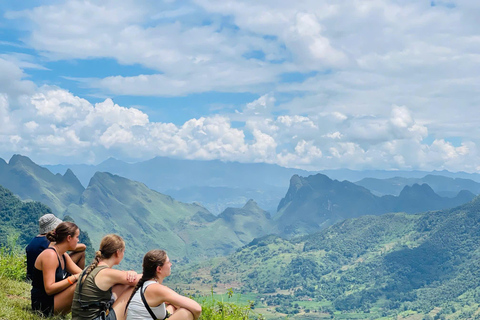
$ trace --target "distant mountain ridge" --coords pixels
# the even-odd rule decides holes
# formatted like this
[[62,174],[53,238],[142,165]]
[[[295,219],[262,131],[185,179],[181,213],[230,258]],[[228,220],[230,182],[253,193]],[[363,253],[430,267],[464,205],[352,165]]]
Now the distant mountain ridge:
[[411,187],[406,186],[398,197],[392,196],[376,197],[369,190],[348,181],[333,180],[322,174],[317,174],[306,178],[295,175],[291,179],[288,191],[284,198],[280,201],[277,215],[273,218],[277,223],[275,232],[291,236],[301,234],[310,234],[344,219],[353,218],[365,215],[377,215],[390,212],[404,212],[411,213],[443,209],[457,206],[473,199],[475,195],[468,191],[463,191],[454,198],[439,197],[427,184],[420,185],[416,184]]
[[[63,172],[70,168],[85,186],[96,172],[109,172],[133,180],[142,182],[150,188],[157,191],[168,194],[174,194],[175,198],[184,202],[198,202],[207,207],[216,215],[229,206],[236,205],[243,205],[249,198],[255,198],[261,207],[273,212],[284,193],[282,188],[286,185],[293,174],[307,175],[313,173],[305,170],[285,168],[273,164],[257,163],[224,162],[219,160],[212,160],[208,161],[176,159],[164,157],[156,157],[149,160],[131,164],[112,158],[108,159],[97,165],[45,165],[53,172]],[[207,190],[213,188],[223,195],[215,197]]]
[[480,183],[470,179],[456,178],[449,177],[431,174],[430,174],[420,178],[415,178],[395,177],[386,179],[366,178],[354,183],[369,189],[373,193],[380,196],[385,195],[399,195],[405,186],[411,186],[414,184],[428,184],[438,195],[452,197],[462,190],[467,190],[475,194],[480,194]]
[[172,258],[179,262],[185,263],[189,261],[224,255],[249,242],[255,237],[266,234],[270,224],[270,215],[258,207],[254,201],[250,201],[241,209],[228,208],[225,214],[217,217],[198,204],[188,204],[177,201],[171,197],[152,190],[140,182],[134,181],[109,173],[96,172],[85,190],[70,169],[63,175],[53,174],[47,169],[40,167],[25,156],[13,156],[9,164],[2,162],[0,169],[0,180],[13,187],[15,193],[20,195],[25,199],[39,199],[44,203],[56,208],[55,214],[61,218],[65,216],[72,217],[82,230],[88,231],[94,246],[98,247],[101,238],[108,233],[118,233],[126,239],[129,247],[137,250],[127,250],[124,265],[140,270],[142,254],[153,248],[163,248],[169,250]]
[[64,175],[51,173],[48,169],[42,167],[36,164],[27,157],[19,155],[14,155],[7,164],[4,160],[0,158],[0,184],[19,196],[24,200],[33,200],[41,202],[45,204],[52,209],[55,214],[62,214],[70,203],[78,201],[82,193],[85,189],[76,177],[71,170],[67,169]]
[[[162,247],[171,252],[171,256],[178,262],[186,263],[227,254],[258,237],[272,233],[288,236],[315,232],[340,220],[367,214],[380,214],[392,211],[418,212],[426,210],[435,210],[458,205],[471,199],[473,195],[466,191],[451,199],[440,197],[427,185],[406,187],[399,197],[387,196],[379,198],[366,189],[347,181],[333,180],[322,174],[312,175],[305,178],[295,174],[291,177],[288,191],[278,205],[279,212],[273,217],[254,199],[248,200],[242,208],[227,208],[217,216],[198,203],[188,204],[151,189],[143,183],[106,172],[96,172],[84,190],[72,171],[67,170],[66,175],[53,174],[24,157],[16,156],[10,161],[12,165],[3,164],[3,169],[7,176],[15,172],[17,192],[29,198],[40,194],[60,209],[65,208],[59,216],[66,215],[71,216],[83,230],[89,231],[93,244],[97,247],[101,238],[106,233],[120,233],[137,250],[127,251],[125,263],[138,269],[142,254],[150,249]],[[121,162],[110,160],[113,165],[124,166]]]

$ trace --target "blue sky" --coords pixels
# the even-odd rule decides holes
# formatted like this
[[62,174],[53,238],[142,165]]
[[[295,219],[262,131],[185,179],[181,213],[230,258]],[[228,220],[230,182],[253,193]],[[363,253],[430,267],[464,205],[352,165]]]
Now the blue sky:
[[8,160],[15,153],[26,155],[39,163],[97,163],[111,157],[132,162],[159,156],[194,159],[274,163],[283,166],[316,170],[337,168],[366,169],[404,169],[476,171],[480,168],[479,147],[480,27],[476,21],[480,10],[478,1],[369,1],[347,0],[339,2],[306,0],[298,3],[290,1],[170,0],[166,1],[0,1],[0,157]]

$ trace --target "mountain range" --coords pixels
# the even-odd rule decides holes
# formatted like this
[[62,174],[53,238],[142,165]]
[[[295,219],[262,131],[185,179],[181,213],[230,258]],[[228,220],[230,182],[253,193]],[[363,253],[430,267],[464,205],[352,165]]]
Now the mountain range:
[[276,232],[285,236],[308,234],[318,231],[323,228],[345,219],[358,217],[364,215],[377,215],[392,212],[402,212],[413,213],[448,208],[460,205],[473,199],[475,195],[469,191],[464,190],[459,192],[454,198],[442,197],[436,194],[427,184],[408,186],[404,187],[399,196],[385,196],[379,197],[372,194],[369,190],[348,181],[333,180],[321,173],[307,177],[302,177],[295,175],[291,178],[289,190],[278,206],[278,213],[274,216]]
[[91,178],[97,172],[109,172],[133,180],[142,182],[153,190],[174,196],[178,200],[184,202],[197,202],[216,215],[222,212],[226,207],[243,205],[251,198],[257,199],[260,206],[273,214],[276,207],[284,192],[284,188],[293,174],[307,175],[312,173],[304,170],[285,168],[275,165],[260,163],[223,162],[218,160],[207,161],[175,159],[164,157],[156,157],[149,160],[136,163],[128,163],[111,158],[97,165],[50,165],[44,166],[54,173],[62,173],[69,169],[73,171],[83,185],[87,186]]
[[[315,232],[340,220],[368,214],[380,214],[392,211],[418,212],[451,207],[472,199],[474,195],[464,190],[455,198],[440,197],[427,185],[406,186],[399,197],[390,196],[378,197],[366,189],[347,181],[338,181],[321,174],[304,177],[293,175],[288,191],[278,205],[278,213],[273,216],[256,203],[256,199],[248,200],[239,208],[227,208],[217,215],[212,214],[208,209],[197,203],[185,203],[150,188],[143,183],[107,172],[95,172],[85,189],[70,169],[64,175],[52,173],[48,170],[37,165],[26,157],[16,155],[7,163],[0,160],[0,184],[10,189],[24,200],[43,201],[60,217],[71,216],[83,230],[88,232],[96,249],[102,236],[108,233],[118,233],[126,239],[128,245],[124,265],[138,270],[143,253],[153,248],[165,248],[178,263],[186,263],[228,254],[256,238],[272,233],[290,237]],[[227,179],[239,173],[225,173]],[[151,176],[155,176],[155,168],[150,166]],[[120,162],[114,161],[111,163],[124,166]],[[239,187],[249,184],[244,182]],[[265,177],[259,174],[258,178]]]
[[[320,173],[337,180],[358,181],[365,178],[384,179],[397,177],[412,179],[420,179],[428,175],[465,179],[480,183],[480,174],[474,173],[439,171],[394,171],[378,170],[356,171],[347,169],[327,170],[316,172],[290,168],[284,168],[277,165],[261,163],[224,162],[216,160],[207,161],[195,160],[174,159],[165,157],[157,157],[152,159],[135,163],[128,163],[112,158],[108,159],[97,165],[74,164],[70,165],[45,165],[51,172],[63,174],[69,169],[73,171],[85,188],[96,172],[107,172],[137,181],[142,182],[150,188],[159,192],[170,195],[182,202],[197,202],[216,215],[220,213],[227,207],[237,207],[242,206],[250,199],[255,199],[260,207],[274,215],[280,200],[285,194],[285,189],[291,177],[296,174],[304,177]],[[402,184],[397,193],[376,193],[377,189],[371,191],[377,195],[398,195],[405,185],[429,183],[430,182],[418,180]],[[443,196],[453,197],[454,193],[444,194],[434,186],[430,186],[438,193]],[[465,186],[455,192],[455,194],[464,188],[478,195],[478,191]]]
[[428,184],[438,195],[449,197],[453,197],[462,190],[467,190],[475,194],[480,194],[480,183],[470,179],[458,178],[430,174],[420,178],[395,177],[386,179],[366,178],[354,183],[370,190],[373,194],[381,196],[384,195],[399,195],[405,186],[411,186],[414,184]]

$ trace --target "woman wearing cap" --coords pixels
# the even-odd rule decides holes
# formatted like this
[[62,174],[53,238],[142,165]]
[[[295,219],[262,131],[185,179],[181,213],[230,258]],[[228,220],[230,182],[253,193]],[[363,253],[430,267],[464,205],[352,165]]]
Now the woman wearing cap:
[[127,320],[146,320],[155,319],[184,320],[195,320],[199,318],[202,310],[200,305],[195,301],[179,294],[162,284],[164,278],[170,275],[172,265],[165,251],[163,250],[151,250],[144,255],[143,264],[143,273],[142,277],[135,288],[127,304]]
[[140,277],[133,271],[124,271],[112,269],[113,265],[117,265],[123,260],[125,249],[125,241],[119,236],[114,234],[110,234],[103,237],[100,244],[100,250],[96,252],[95,258],[89,267],[87,267],[81,275],[75,290],[72,308],[72,320],[91,320],[95,319],[110,320],[123,320],[125,307],[129,296]]
[[[79,240],[80,229],[74,223],[68,222],[62,222],[52,231],[48,232],[46,236],[49,241],[56,243],[43,251],[36,260],[32,272],[32,288],[31,293],[32,309],[37,310],[45,316],[49,316],[53,314],[66,314],[70,312],[75,287],[74,284],[77,280],[82,270],[75,264],[66,252],[75,249]],[[67,277],[67,272],[72,275]]]

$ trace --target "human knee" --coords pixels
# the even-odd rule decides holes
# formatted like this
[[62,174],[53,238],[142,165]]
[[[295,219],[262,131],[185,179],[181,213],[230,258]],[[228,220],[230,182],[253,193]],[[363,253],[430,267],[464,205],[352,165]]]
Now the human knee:
[[194,318],[193,314],[188,310],[184,308],[180,308],[176,310],[174,314],[176,317],[175,319],[189,320],[193,320]]

